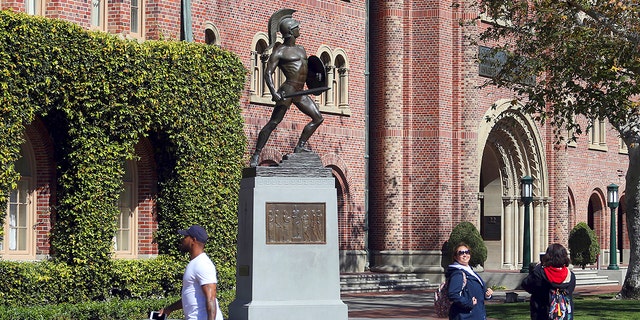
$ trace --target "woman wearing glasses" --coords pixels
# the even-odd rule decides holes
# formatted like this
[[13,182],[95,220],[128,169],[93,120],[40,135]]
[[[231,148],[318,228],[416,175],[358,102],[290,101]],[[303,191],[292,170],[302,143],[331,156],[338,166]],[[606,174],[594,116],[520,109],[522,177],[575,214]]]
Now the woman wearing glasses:
[[482,320],[486,319],[486,313],[484,303],[484,299],[491,299],[493,291],[489,288],[487,288],[484,282],[478,274],[474,272],[469,264],[471,257],[471,251],[468,245],[464,243],[459,243],[455,248],[453,255],[455,262],[449,266],[446,275],[449,283],[448,290],[448,297],[452,303],[449,312],[449,319],[469,319]]

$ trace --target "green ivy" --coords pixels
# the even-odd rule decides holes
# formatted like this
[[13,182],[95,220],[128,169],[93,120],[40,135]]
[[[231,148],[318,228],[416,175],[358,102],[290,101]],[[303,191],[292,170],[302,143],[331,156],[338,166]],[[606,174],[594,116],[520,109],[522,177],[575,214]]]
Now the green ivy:
[[0,207],[6,205],[8,190],[15,189],[19,178],[14,166],[19,154],[25,128],[38,117],[45,123],[54,141],[57,172],[55,222],[51,235],[51,245],[54,258],[71,266],[69,273],[79,301],[105,298],[109,287],[113,238],[118,214],[118,197],[123,187],[124,161],[135,158],[134,146],[142,138],[149,138],[155,149],[159,183],[157,202],[159,229],[155,235],[161,252],[179,257],[177,229],[196,223],[203,225],[209,232],[211,240],[206,248],[228,285],[233,287],[235,268],[236,211],[240,178],[246,141],[239,104],[240,95],[245,81],[246,71],[237,56],[215,46],[181,42],[123,40],[114,35],[85,31],[73,23],[5,11],[0,11],[0,128],[0,188]]

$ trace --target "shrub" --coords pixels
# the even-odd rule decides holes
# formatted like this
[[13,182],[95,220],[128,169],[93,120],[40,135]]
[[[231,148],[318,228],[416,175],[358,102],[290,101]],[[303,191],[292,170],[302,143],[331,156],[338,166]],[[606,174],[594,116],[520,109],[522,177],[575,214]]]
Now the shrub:
[[474,266],[483,265],[487,258],[487,248],[479,232],[473,224],[469,222],[462,222],[455,226],[450,235],[448,242],[448,249],[447,253],[451,258],[453,252],[458,244],[462,242],[466,243],[470,247],[471,255],[470,266]]
[[[74,268],[65,263],[52,261],[24,262],[0,261],[0,288],[0,305],[20,307],[28,307],[40,305],[51,305],[69,302],[76,303],[83,301],[77,297],[76,287],[72,273]],[[165,255],[151,259],[129,260],[113,260],[112,273],[103,275],[110,285],[103,290],[107,293],[104,299],[108,300],[116,298],[134,298],[138,299],[151,298],[162,298],[179,294],[180,290],[182,273],[187,263]]]
[[568,242],[572,264],[580,266],[584,269],[589,264],[596,263],[598,255],[600,251],[600,247],[595,232],[584,222],[580,222],[571,230]]
[[[47,319],[64,320],[81,320],[104,319],[129,319],[134,320],[147,319],[150,311],[159,309],[175,301],[178,297],[171,297],[162,299],[128,300],[123,300],[117,299],[101,302],[88,302],[77,304],[71,304],[69,303],[54,305],[23,307],[9,307],[0,305],[0,320],[26,319],[43,320]],[[180,317],[180,312],[171,313],[172,318]]]

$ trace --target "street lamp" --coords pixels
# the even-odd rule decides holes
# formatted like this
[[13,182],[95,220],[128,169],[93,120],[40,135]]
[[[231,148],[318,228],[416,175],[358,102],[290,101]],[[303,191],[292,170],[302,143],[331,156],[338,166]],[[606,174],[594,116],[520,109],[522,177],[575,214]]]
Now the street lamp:
[[521,273],[529,273],[529,265],[531,262],[530,227],[530,211],[529,206],[533,199],[532,190],[533,178],[530,176],[526,176],[521,179],[521,200],[524,204],[524,221],[523,244],[523,259]]
[[616,224],[615,209],[619,206],[618,197],[618,185],[612,183],[607,186],[607,199],[608,205],[611,209],[610,241],[610,254],[608,270],[619,270],[619,266],[617,264],[616,228]]

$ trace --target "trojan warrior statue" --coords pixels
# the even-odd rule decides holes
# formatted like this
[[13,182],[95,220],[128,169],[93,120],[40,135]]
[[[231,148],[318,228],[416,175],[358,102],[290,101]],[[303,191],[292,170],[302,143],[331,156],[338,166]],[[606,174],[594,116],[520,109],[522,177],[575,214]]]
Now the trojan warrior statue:
[[[311,152],[307,145],[307,141],[324,120],[315,102],[308,94],[319,94],[327,90],[326,83],[326,71],[320,59],[314,56],[308,58],[303,47],[295,43],[299,35],[299,22],[291,17],[295,10],[289,9],[281,9],[273,14],[269,20],[268,28],[270,44],[266,51],[273,49],[267,60],[265,69],[264,80],[276,104],[268,123],[261,130],[258,137],[255,150],[250,160],[250,167],[258,166],[259,156],[271,133],[283,119],[292,102],[301,111],[311,118],[310,122],[305,126],[294,149],[294,153],[305,152]],[[273,78],[276,68],[280,68],[286,79],[282,85],[276,89]],[[281,33],[283,40],[282,44],[276,42],[277,30]],[[308,89],[304,90],[305,82]]]

